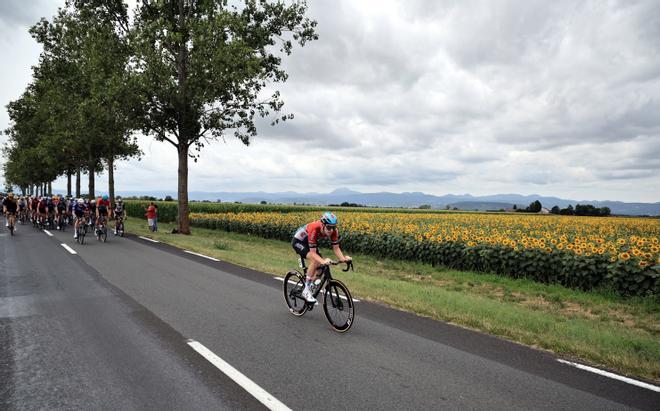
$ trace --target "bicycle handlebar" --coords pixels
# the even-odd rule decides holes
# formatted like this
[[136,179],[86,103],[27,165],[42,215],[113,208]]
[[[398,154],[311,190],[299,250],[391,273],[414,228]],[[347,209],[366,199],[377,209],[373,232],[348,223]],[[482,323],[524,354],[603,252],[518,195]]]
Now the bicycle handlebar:
[[341,270],[345,272],[346,272],[350,269],[351,270],[353,270],[353,262],[354,261],[350,260],[344,262],[333,260],[332,259],[329,263],[329,265],[338,265],[343,263],[346,264],[346,268],[344,269]]

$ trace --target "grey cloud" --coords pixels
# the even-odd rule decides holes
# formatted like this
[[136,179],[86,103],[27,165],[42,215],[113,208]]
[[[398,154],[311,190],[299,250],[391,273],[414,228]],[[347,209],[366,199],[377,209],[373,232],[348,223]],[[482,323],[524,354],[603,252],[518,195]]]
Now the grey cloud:
[[58,4],[55,2],[47,0],[34,0],[30,1],[18,0],[2,0],[0,3],[0,28],[27,27],[33,25],[39,21],[41,17],[51,18]]

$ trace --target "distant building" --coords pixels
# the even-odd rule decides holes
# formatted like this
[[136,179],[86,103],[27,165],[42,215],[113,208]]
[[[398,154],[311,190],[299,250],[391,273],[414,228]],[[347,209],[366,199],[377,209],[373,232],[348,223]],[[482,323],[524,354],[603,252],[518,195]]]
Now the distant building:
[[550,210],[544,207],[542,207],[540,211],[539,210],[538,214],[550,214],[551,212]]

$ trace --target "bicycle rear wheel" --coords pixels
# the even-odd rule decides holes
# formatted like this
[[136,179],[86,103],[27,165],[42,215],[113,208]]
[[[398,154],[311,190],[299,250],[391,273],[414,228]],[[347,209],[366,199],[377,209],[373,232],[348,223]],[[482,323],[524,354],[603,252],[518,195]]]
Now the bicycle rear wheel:
[[354,305],[352,297],[347,287],[340,281],[332,279],[325,288],[323,308],[327,319],[335,331],[342,332],[348,331],[354,323]]
[[289,271],[284,278],[283,288],[285,301],[291,313],[296,316],[302,316],[307,311],[308,307],[306,301],[302,296],[302,292],[305,284],[303,275],[296,271]]

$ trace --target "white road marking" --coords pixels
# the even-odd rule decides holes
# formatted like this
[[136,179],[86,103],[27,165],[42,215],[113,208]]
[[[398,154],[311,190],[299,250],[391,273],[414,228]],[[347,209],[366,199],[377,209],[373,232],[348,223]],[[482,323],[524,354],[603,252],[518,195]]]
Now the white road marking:
[[160,242],[146,237],[141,236],[138,238],[140,238],[144,240],[156,243],[158,243]]
[[66,250],[72,254],[77,254],[77,252],[67,245],[63,243],[60,245],[63,246]]
[[561,363],[567,364],[572,366],[604,376],[618,380],[637,386],[651,390],[656,392],[660,392],[660,387],[639,381],[612,373],[592,367],[559,359],[556,359]]
[[53,235],[53,234],[49,232],[50,231],[44,229],[43,231],[47,234],[47,235],[52,237]]
[[186,250],[184,250],[184,252],[198,256],[212,260],[217,262],[221,260],[201,254],[194,252]]
[[199,342],[192,340],[188,340],[187,344],[215,366],[269,409],[272,410],[289,410],[291,409],[278,400],[243,374],[219,357]]
[[[284,278],[278,277],[272,277],[276,280],[284,282]],[[361,300],[354,298],[353,297],[353,302],[360,302]],[[288,283],[293,284],[294,284],[295,286],[296,282],[290,281],[289,280]],[[341,296],[339,297],[343,299],[346,300],[348,299],[343,296]]]

